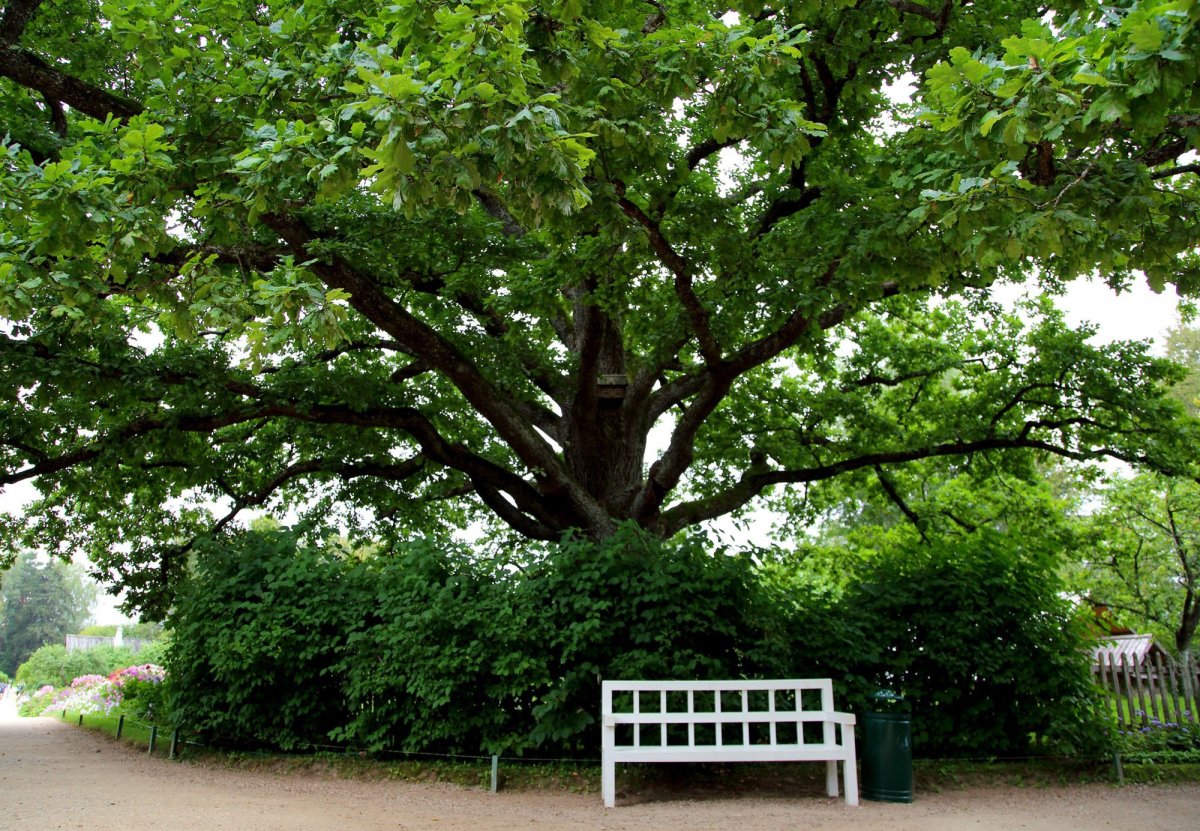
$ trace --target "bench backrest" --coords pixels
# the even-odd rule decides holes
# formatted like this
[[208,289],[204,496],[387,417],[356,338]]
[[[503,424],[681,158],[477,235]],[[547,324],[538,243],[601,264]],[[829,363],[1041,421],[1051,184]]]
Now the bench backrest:
[[834,710],[831,679],[779,679],[744,681],[604,681],[602,685],[603,724],[615,726],[615,748],[761,747],[766,748],[812,744],[835,744],[834,722],[829,719]]

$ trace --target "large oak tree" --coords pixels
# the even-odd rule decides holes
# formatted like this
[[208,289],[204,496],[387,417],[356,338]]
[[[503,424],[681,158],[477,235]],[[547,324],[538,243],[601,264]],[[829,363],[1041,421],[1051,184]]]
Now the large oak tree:
[[[984,302],[987,286],[1036,274],[1051,285],[1096,272],[1118,287],[1144,275],[1156,286],[1197,287],[1198,6],[1192,1],[1125,3],[921,0],[703,2],[699,0],[406,0],[392,4],[346,0],[9,0],[0,15],[0,314],[9,321],[0,339],[5,395],[0,407],[0,484],[34,479],[44,498],[5,533],[59,548],[86,542],[101,565],[146,601],[183,571],[188,542],[256,506],[370,520],[376,533],[434,522],[461,524],[486,513],[526,538],[553,539],[574,527],[599,538],[627,519],[663,536],[742,508],[771,490],[923,458],[1033,448],[1083,459],[1103,455],[1181,466],[1174,410],[1157,396],[1172,372],[1135,347],[1093,348],[1049,314],[1024,333]],[[913,106],[895,101],[907,77],[922,83]],[[928,306],[929,297],[959,295],[969,304]]]

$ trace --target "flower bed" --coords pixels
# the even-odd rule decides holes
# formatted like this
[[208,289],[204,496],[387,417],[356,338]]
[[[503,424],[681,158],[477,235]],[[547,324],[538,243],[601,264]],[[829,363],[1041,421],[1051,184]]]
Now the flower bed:
[[44,686],[31,695],[22,705],[20,712],[26,716],[36,716],[46,711],[65,710],[85,715],[96,714],[110,715],[122,713],[148,719],[160,718],[165,711],[162,683],[165,679],[165,670],[156,664],[141,664],[118,669],[107,676],[93,674],[76,677],[70,686],[56,692],[52,686]]

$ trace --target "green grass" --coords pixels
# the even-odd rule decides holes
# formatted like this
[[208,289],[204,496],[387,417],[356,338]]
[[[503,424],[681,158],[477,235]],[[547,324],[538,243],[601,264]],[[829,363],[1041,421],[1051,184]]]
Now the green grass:
[[[366,754],[338,753],[292,754],[213,750],[181,742],[178,755],[191,763],[285,775],[317,776],[338,779],[450,783],[473,788],[490,788],[491,768],[489,759],[446,760],[374,758]],[[619,774],[623,787],[662,797],[749,794],[771,797],[806,796],[819,797],[824,794],[824,765],[779,763],[755,765],[622,765]],[[914,761],[914,794],[985,787],[1046,788],[1095,783],[1117,784],[1112,760],[1040,759],[991,762],[919,759]],[[600,772],[597,763],[526,762],[516,758],[500,758],[499,785],[506,790],[600,793]],[[1200,782],[1200,763],[1126,763],[1122,764],[1125,783],[1154,783]],[[151,727],[127,718],[120,740],[147,750]],[[83,727],[116,737],[117,716],[86,715]],[[171,731],[160,729],[155,754],[164,758],[169,754]],[[79,713],[46,713],[72,724],[78,724]]]
[[[127,716],[122,727],[119,715],[86,714],[82,716],[82,727],[116,737],[119,725],[121,728],[121,741],[140,746],[148,751],[152,733],[152,727]],[[155,755],[167,757],[170,751],[171,730],[167,728],[159,728],[155,748]],[[75,711],[48,711],[42,715],[52,716],[67,723],[77,725],[81,724],[81,714]]]

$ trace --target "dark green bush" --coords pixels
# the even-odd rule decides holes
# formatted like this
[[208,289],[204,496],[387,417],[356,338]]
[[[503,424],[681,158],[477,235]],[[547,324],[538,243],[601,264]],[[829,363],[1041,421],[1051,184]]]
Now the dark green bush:
[[336,670],[344,680],[350,719],[333,737],[376,750],[391,748],[461,752],[498,751],[526,745],[535,691],[547,681],[542,622],[518,601],[514,586],[520,579],[501,568],[472,562],[464,552],[416,540],[393,557],[364,566],[370,589],[367,607],[371,612],[350,635]]
[[173,637],[166,656],[172,716],[211,741],[223,746],[266,745],[290,749],[321,741],[346,722],[343,678],[333,672],[351,635],[365,623],[373,605],[350,563],[323,550],[299,545],[292,533],[280,532],[248,532],[225,544],[205,546],[198,551],[196,570],[186,590],[180,593],[172,618]]
[[668,545],[628,526],[602,543],[573,539],[551,550],[547,557],[530,568],[518,587],[521,605],[543,621],[542,649],[550,682],[539,693],[531,739],[535,744],[594,751],[600,738],[596,724],[601,679],[703,679],[777,675],[786,668],[772,639],[783,630],[778,609],[769,603],[748,557],[713,554],[701,538]]
[[752,568],[747,560],[709,555],[698,542],[667,547],[630,528],[601,544],[572,540],[517,567],[476,562],[464,551],[417,540],[389,557],[353,562],[299,544],[289,532],[250,533],[223,547],[206,549],[172,619],[173,645],[167,653],[174,713],[212,741],[224,744],[264,743],[287,748],[336,740],[376,750],[518,751],[534,746],[564,750],[595,748],[599,679],[627,677],[733,677],[756,670],[766,610],[756,600]]
[[877,553],[842,593],[812,590],[791,571],[774,566],[764,572],[745,557],[714,555],[700,539],[664,544],[631,527],[600,543],[575,538],[507,564],[480,560],[460,548],[416,540],[385,556],[360,559],[300,544],[286,531],[253,532],[200,553],[194,577],[179,597],[168,658],[173,712],[212,743],[296,748],[333,741],[378,751],[595,753],[600,679],[643,678],[833,677],[841,708],[861,713],[875,705],[869,694],[882,686],[903,692],[913,713],[915,749],[922,755],[1020,755],[1034,750],[1077,751],[1104,734],[1092,720],[1094,696],[1080,637],[1054,578],[1054,557],[981,533],[948,545],[897,545]]
[[1069,753],[1095,749],[1108,736],[1097,717],[1097,691],[1091,680],[1083,626],[1061,594],[1053,556],[999,534],[982,531],[954,540],[900,546],[876,553],[838,600],[802,606],[792,620],[796,637],[814,657],[811,671],[841,679],[846,706],[859,713],[878,707],[871,695],[881,687],[902,693],[911,709],[914,751],[923,756],[1018,755],[1041,751]]

